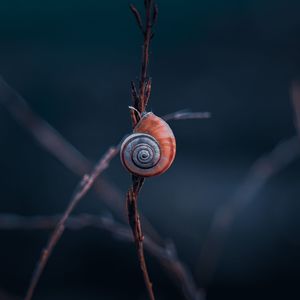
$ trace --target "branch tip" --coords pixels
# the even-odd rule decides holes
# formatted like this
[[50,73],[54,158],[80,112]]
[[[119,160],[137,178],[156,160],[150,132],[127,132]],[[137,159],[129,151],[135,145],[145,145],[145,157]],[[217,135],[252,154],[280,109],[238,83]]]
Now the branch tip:
[[141,16],[137,8],[132,4],[129,5],[129,6],[133,14],[134,15],[139,28],[142,32],[144,35],[144,32],[142,20]]
[[156,24],[158,16],[158,5],[156,4],[154,4],[152,19],[152,26],[154,26]]

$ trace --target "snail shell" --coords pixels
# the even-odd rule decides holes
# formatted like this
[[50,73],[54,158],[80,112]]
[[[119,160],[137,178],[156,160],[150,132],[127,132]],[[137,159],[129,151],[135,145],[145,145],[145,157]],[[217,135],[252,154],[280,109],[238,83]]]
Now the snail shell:
[[174,135],[168,124],[162,119],[158,117],[151,112],[149,112],[143,116],[134,129],[133,133],[124,140],[121,146],[120,156],[122,163],[127,170],[133,174],[143,177],[148,177],[158,175],[164,173],[171,165],[174,160],[176,152],[176,143]]

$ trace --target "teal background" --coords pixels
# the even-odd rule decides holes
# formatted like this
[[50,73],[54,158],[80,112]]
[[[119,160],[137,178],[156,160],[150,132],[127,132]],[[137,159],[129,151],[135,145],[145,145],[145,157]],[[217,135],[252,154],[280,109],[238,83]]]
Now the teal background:
[[[170,123],[177,138],[178,150],[176,160],[169,172],[158,178],[148,179],[141,195],[140,208],[162,235],[173,240],[182,259],[192,271],[199,286],[207,289],[207,299],[297,299],[300,264],[299,249],[299,188],[300,160],[270,180],[248,208],[237,217],[210,285],[203,283],[205,275],[197,262],[215,210],[230,199],[256,158],[272,149],[278,142],[295,134],[289,90],[292,80],[299,79],[300,61],[300,1],[282,1],[178,1],[158,0],[159,18],[151,50],[150,63],[150,74],[153,80],[153,92],[148,108],[159,115],[186,108],[196,111],[211,111],[211,120],[181,121]],[[128,1],[111,1],[5,1],[0,2],[0,74],[25,97],[31,106],[91,160],[96,161],[109,145],[115,144],[131,129],[128,108],[130,104],[130,80],[137,78],[139,71],[142,37],[128,8]],[[35,299],[85,299],[147,299],[133,246],[116,241],[108,233],[87,229],[80,231],[67,231],[54,253],[38,288]],[[0,108],[0,212],[27,215],[57,214],[63,211],[78,179],[35,143],[25,130],[15,123],[5,109]],[[0,288],[18,296],[23,296],[36,260],[48,236],[48,232],[20,231],[0,231]],[[182,299],[182,295],[153,258],[148,257],[151,275],[159,299]],[[125,192],[130,183],[130,177],[116,159],[105,174]],[[108,213],[108,208],[91,192],[75,212]],[[136,0],[137,7],[142,8],[142,1]]]

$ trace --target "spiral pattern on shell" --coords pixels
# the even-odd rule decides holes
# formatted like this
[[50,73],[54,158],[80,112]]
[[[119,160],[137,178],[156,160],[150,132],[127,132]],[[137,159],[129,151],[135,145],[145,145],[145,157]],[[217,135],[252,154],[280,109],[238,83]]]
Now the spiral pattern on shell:
[[156,140],[151,136],[147,134],[140,133],[136,134],[132,134],[122,143],[121,153],[123,153],[123,160],[126,166],[130,170],[136,170],[136,172],[142,172],[146,169],[149,169],[155,166],[158,162],[160,158],[160,149],[158,144]]
[[129,135],[122,143],[120,154],[122,163],[127,170],[133,174],[144,177],[148,177],[161,174],[169,168],[175,158],[176,148],[175,138],[172,131],[166,122],[152,113],[146,113],[141,119],[135,128],[133,134]]

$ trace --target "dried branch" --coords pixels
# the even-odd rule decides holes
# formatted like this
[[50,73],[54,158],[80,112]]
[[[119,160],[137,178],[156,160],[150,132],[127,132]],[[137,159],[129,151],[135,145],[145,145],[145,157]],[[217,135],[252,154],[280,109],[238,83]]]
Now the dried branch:
[[273,150],[260,158],[254,163],[246,177],[231,199],[228,201],[215,212],[211,226],[201,252],[199,265],[203,273],[204,281],[209,282],[215,270],[219,258],[223,249],[227,235],[231,228],[236,216],[242,212],[255,198],[255,197],[265,184],[269,180],[280,172],[290,164],[300,157],[300,142],[299,137],[295,136],[276,145]]
[[7,292],[1,289],[0,290],[0,299],[3,300],[19,300],[19,298],[7,293]]
[[133,110],[131,110],[131,115],[132,125],[133,129],[137,124],[140,119],[141,116],[140,113],[137,108],[138,107],[139,99],[138,93],[134,82],[135,81],[131,81],[131,92],[132,98]]
[[[160,246],[152,239],[148,236],[144,236],[144,244],[145,250],[149,252],[152,256],[156,257],[166,269],[171,278],[182,288],[186,299],[191,300],[196,300],[205,299],[202,291],[198,290],[189,271],[187,269],[178,258],[173,244],[169,242],[164,246]],[[65,226],[70,230],[81,230],[88,227],[92,227],[108,231],[117,239],[121,241],[132,242],[133,240],[133,236],[131,231],[127,226],[117,222],[111,215],[102,216],[86,214],[72,215],[67,220]],[[24,217],[19,215],[11,214],[0,214],[0,230],[46,230],[51,229],[57,226],[57,222],[63,217],[59,215]]]
[[128,5],[130,6],[130,8],[136,19],[138,26],[143,34],[144,34],[144,30],[143,26],[142,19],[139,12],[136,7],[132,4]]
[[133,176],[133,184],[127,193],[126,197],[127,203],[128,218],[132,231],[137,250],[140,266],[143,274],[144,280],[149,296],[150,300],[156,300],[153,292],[152,285],[148,272],[146,263],[144,255],[144,248],[143,243],[144,237],[142,231],[141,225],[140,218],[138,211],[137,203],[138,199],[138,195],[142,186],[144,182],[144,178]]
[[37,284],[40,278],[50,256],[55,246],[59,240],[65,228],[65,224],[68,218],[76,206],[80,201],[86,194],[90,189],[97,178],[108,166],[110,161],[118,152],[118,147],[111,147],[95,166],[93,170],[89,175],[85,175],[82,179],[75,191],[73,196],[70,201],[67,208],[58,223],[54,231],[51,235],[47,245],[45,249],[43,250],[35,271],[32,278],[26,295],[25,300],[31,300]]
[[154,4],[152,19],[152,27],[156,24],[158,16],[158,8],[157,4]]
[[130,6],[130,8],[136,18],[139,29],[142,31],[144,39],[143,44],[142,55],[141,72],[139,82],[139,86],[138,101],[134,101],[134,107],[141,113],[145,111],[151,92],[151,82],[148,76],[149,54],[150,42],[153,37],[153,33],[152,29],[157,20],[158,13],[158,9],[153,0],[144,1],[146,13],[145,14],[145,27],[143,24],[140,14],[136,8],[132,3]]
[[[131,89],[134,109],[131,109],[131,116],[133,127],[134,128],[140,118],[140,115],[145,112],[146,107],[150,97],[152,83],[148,76],[149,52],[150,42],[153,36],[152,27],[152,22],[156,21],[158,9],[154,5],[154,0],[144,0],[146,15],[145,28],[143,28],[142,21],[139,13],[133,5],[130,6],[132,11],[136,18],[139,27],[142,31],[144,36],[143,51],[142,56],[141,71],[139,83],[139,93],[137,93],[134,82],[131,82]],[[145,180],[143,177],[132,176],[132,185],[129,189],[126,196],[127,204],[128,218],[132,231],[138,255],[140,265],[143,275],[144,280],[150,300],[155,300],[155,298],[144,255],[144,248],[143,243],[144,237],[142,231],[139,213],[137,203],[140,190]]]
[[162,117],[165,121],[176,120],[183,120],[200,119],[207,119],[211,117],[211,114],[208,112],[190,112],[185,110],[181,110],[173,113],[168,114]]

